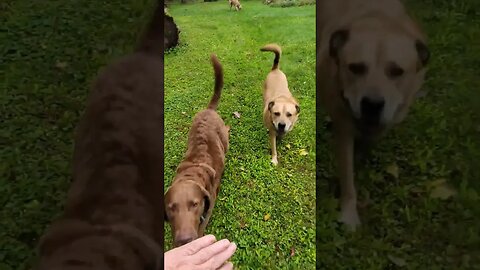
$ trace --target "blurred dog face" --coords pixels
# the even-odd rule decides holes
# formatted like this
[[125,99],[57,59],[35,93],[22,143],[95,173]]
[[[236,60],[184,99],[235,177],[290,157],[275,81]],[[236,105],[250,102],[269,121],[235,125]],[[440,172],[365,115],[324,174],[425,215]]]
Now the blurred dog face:
[[357,122],[364,126],[371,128],[383,127],[403,120],[416,93],[420,89],[425,73],[424,67],[429,59],[429,51],[423,43],[399,27],[395,27],[391,25],[379,25],[379,21],[371,19],[359,22],[348,29],[341,29],[332,34],[330,41],[330,54],[337,62],[340,87],[344,99],[351,111],[352,115]]
[[198,238],[199,227],[203,222],[210,205],[210,198],[208,192],[193,180],[177,181],[170,187],[165,195],[165,204],[166,208],[165,215],[165,220],[169,221],[171,225],[174,242],[175,247],[181,246]]
[[300,107],[294,103],[281,100],[280,101],[276,100],[278,101],[273,101],[268,104],[268,109],[271,116],[272,122],[274,127],[277,132],[277,134],[282,135],[287,133],[292,130],[298,118],[300,111]]

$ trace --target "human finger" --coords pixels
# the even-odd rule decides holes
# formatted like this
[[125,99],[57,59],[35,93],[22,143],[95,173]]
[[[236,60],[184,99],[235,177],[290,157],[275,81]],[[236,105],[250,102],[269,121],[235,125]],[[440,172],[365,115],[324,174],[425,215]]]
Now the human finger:
[[196,253],[192,256],[192,261],[196,264],[201,264],[207,261],[216,255],[228,249],[230,245],[230,241],[226,239],[222,239],[222,240],[216,242],[209,246],[204,248]]
[[178,248],[180,248],[184,250],[185,254],[190,255],[192,255],[205,248],[210,246],[211,245],[216,242],[216,237],[213,235],[206,235],[182,246]]
[[233,270],[233,264],[230,262],[228,262],[224,264],[219,268],[215,270]]
[[225,264],[225,263],[235,252],[237,247],[235,243],[230,243],[230,245],[223,251],[214,256],[214,262],[213,266],[215,270],[216,269],[220,267]]
[[194,265],[192,268],[191,266],[191,270],[217,270],[213,267],[214,259],[215,258],[210,258],[210,259],[200,264]]

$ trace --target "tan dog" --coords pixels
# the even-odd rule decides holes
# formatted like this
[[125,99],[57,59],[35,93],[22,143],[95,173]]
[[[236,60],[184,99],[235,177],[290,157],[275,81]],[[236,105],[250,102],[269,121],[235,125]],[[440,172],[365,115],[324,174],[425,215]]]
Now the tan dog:
[[204,235],[204,231],[211,216],[219,190],[225,163],[225,156],[228,149],[229,129],[216,111],[220,98],[223,82],[223,74],[222,67],[216,56],[212,54],[211,58],[215,73],[215,91],[207,109],[200,112],[195,116],[189,133],[188,148],[185,157],[178,167],[173,181],[165,196],[166,216],[171,225],[174,241],[174,245],[178,247]]
[[320,31],[318,44],[320,44],[317,63],[319,95],[332,120],[341,191],[340,205],[341,209],[340,220],[353,229],[361,223],[357,211],[357,196],[354,184],[354,148],[377,139],[388,128],[404,119],[407,114],[416,94],[423,82],[429,55],[422,32],[407,14],[401,2],[396,0],[344,0],[317,2],[317,18]]
[[163,104],[162,100],[163,70],[162,44],[163,40],[162,16],[163,8],[158,4],[152,20],[135,52],[111,64],[101,71],[92,88],[88,101],[88,105],[76,131],[73,161],[73,180],[68,195],[63,216],[53,223],[41,240],[39,261],[36,269],[96,269],[100,270],[129,269],[163,269],[163,209],[163,140]]
[[235,10],[239,11],[243,8],[242,7],[239,0],[229,0],[230,7],[230,11],[233,6],[235,9]]
[[292,95],[288,87],[288,82],[285,74],[278,67],[281,54],[281,48],[276,44],[267,44],[260,51],[270,51],[275,53],[274,63],[271,70],[267,76],[264,83],[263,98],[264,103],[263,118],[264,123],[269,131],[269,140],[272,151],[272,163],[276,166],[278,163],[278,158],[276,146],[277,138],[281,139],[284,135],[292,130],[298,118],[300,111],[299,103],[297,101]]

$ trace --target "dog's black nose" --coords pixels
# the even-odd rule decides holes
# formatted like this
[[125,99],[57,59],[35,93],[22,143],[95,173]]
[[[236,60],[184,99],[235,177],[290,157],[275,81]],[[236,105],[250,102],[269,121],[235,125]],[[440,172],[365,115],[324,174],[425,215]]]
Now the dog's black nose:
[[284,131],[286,126],[287,125],[283,123],[279,123],[278,126],[279,131]]
[[188,243],[194,240],[194,238],[192,237],[184,237],[176,239],[175,244],[176,247],[178,247]]
[[384,108],[385,102],[384,98],[383,97],[373,96],[366,96],[361,99],[361,110],[362,118],[378,122],[380,120],[380,116]]

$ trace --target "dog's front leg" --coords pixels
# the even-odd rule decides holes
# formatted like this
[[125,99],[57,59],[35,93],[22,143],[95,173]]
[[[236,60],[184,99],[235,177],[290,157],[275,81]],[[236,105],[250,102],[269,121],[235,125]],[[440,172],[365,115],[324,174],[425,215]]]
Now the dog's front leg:
[[275,165],[279,164],[278,163],[277,153],[276,144],[276,132],[271,130],[269,131],[269,135],[271,150],[272,158],[271,162]]
[[337,165],[337,169],[339,173],[341,194],[340,197],[340,203],[341,211],[339,220],[348,226],[353,231],[360,223],[360,221],[357,210],[357,196],[354,183],[354,140],[352,133],[344,130],[335,132],[335,144]]

